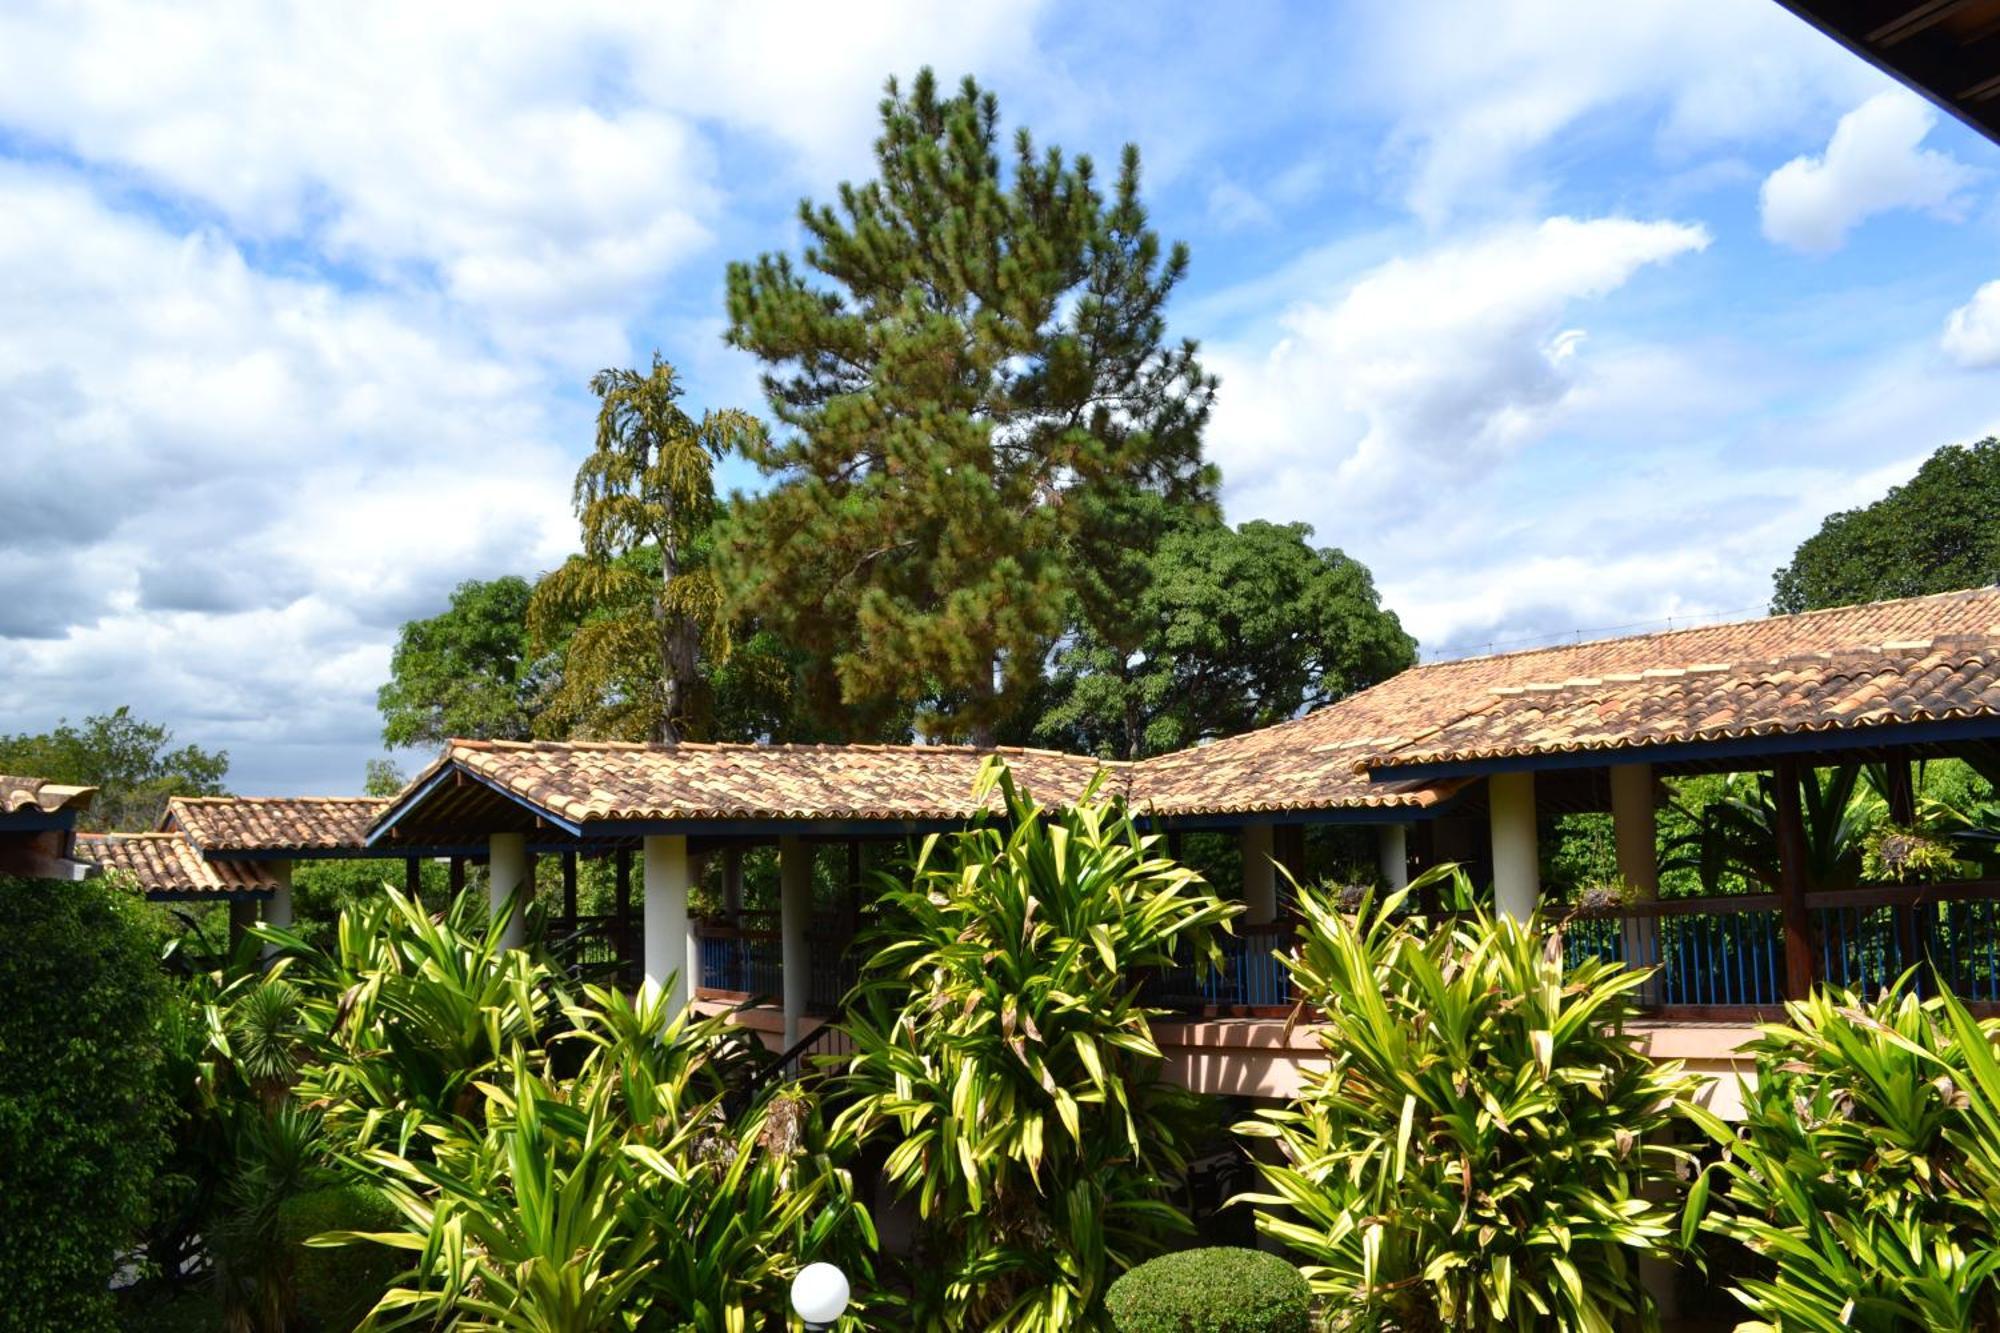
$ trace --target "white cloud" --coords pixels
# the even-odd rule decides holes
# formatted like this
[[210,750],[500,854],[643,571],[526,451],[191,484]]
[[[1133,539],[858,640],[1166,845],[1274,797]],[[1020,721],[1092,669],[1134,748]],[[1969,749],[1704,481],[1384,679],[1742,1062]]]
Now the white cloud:
[[1606,296],[1644,268],[1706,247],[1709,234],[1697,224],[1617,218],[1557,218],[1384,263],[1329,297],[1297,303],[1281,316],[1277,338],[1265,347],[1220,347],[1212,357],[1224,383],[1210,440],[1239,517],[1283,512],[1309,493],[1329,509],[1366,511],[1393,493],[1405,520],[1469,486],[1558,418],[1579,374],[1583,332],[1565,324],[1573,306]]
[[1984,368],[2000,365],[2000,279],[1982,285],[1965,305],[1954,310],[1948,317],[1941,339],[1941,347],[1953,361],[1966,368]]
[[1797,157],[1777,169],[1763,182],[1760,198],[1763,233],[1773,241],[1811,254],[1827,254],[1839,249],[1852,229],[1871,216],[1899,209],[1916,209],[1951,219],[1961,215],[1961,193],[1974,177],[1972,170],[1945,153],[1920,146],[1937,120],[1936,113],[1914,95],[1900,89],[1879,93],[1840,118],[1823,155]]

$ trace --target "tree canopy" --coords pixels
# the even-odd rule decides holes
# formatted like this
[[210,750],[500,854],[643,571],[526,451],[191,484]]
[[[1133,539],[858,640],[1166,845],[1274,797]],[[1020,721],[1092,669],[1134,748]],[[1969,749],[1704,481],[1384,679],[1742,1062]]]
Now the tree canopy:
[[737,504],[720,553],[732,599],[819,665],[812,700],[861,733],[915,707],[931,733],[986,741],[1041,688],[1047,653],[1073,613],[1114,639],[1151,550],[1173,509],[1212,504],[1216,473],[1202,461],[1200,438],[1215,388],[1190,343],[1167,340],[1163,307],[1189,267],[1185,246],[1163,247],[1139,198],[1139,153],[1128,145],[1108,197],[1089,158],[1038,150],[1023,129],[1004,163],[996,99],[970,79],[948,96],[927,69],[903,92],[893,80],[882,104],[876,180],[841,186],[837,206],[801,204],[807,242],[801,267],[779,254],[729,267],[727,339],[762,359],[769,408],[784,430],[774,438],[746,437],[746,453],[774,484]]
[[1057,650],[1051,705],[1037,727],[1041,740],[1073,749],[1130,759],[1182,748],[1200,740],[1266,726],[1380,681],[1413,664],[1416,646],[1393,613],[1382,608],[1368,569],[1336,549],[1312,547],[1310,526],[1253,521],[1234,528],[1215,520],[1176,524],[1153,555],[1146,587],[1129,619],[1143,633],[1136,646],[1110,642],[1083,626]]
[[208,751],[192,744],[172,747],[173,733],[162,725],[143,722],[132,716],[129,707],[120,707],[110,713],[87,716],[80,725],[63,720],[49,733],[0,735],[0,772],[36,777],[60,783],[99,787],[99,792],[81,823],[88,829],[144,830],[155,826],[172,795],[222,795],[229,762],[226,751]]
[[1788,564],[1776,571],[1772,612],[1788,613],[2000,583],[2000,442],[1990,436],[1970,446],[1947,445],[1928,458],[1911,479],[1872,504],[1828,516],[1818,532],[1801,544]]
[[564,637],[561,680],[550,707],[571,734],[666,741],[707,738],[713,711],[701,694],[700,657],[726,657],[729,629],[704,547],[718,512],[711,465],[726,452],[752,452],[764,431],[754,416],[736,409],[709,410],[697,421],[679,403],[684,391],[674,367],[656,354],[649,372],[608,368],[592,378],[591,388],[601,401],[595,446],[578,470],[573,494],[585,549],[542,579],[529,606],[529,624],[539,647]]
[[377,703],[384,720],[383,739],[392,746],[437,745],[449,738],[522,739],[534,734],[534,721],[552,684],[550,663],[533,651],[526,625],[531,586],[521,577],[507,576],[489,581],[467,580],[454,589],[447,610],[434,617],[404,623],[391,660],[391,679],[378,690]]

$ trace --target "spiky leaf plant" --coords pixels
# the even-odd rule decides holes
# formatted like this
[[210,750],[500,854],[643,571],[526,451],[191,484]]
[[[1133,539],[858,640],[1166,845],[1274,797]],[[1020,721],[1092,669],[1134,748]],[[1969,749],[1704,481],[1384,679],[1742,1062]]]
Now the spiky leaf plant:
[[1106,1327],[1102,1300],[1111,1281],[1188,1227],[1166,1184],[1183,1163],[1191,1095],[1157,1081],[1161,1061],[1138,990],[1141,973],[1191,956],[1220,963],[1214,932],[1242,909],[1218,900],[1196,874],[1163,857],[1117,805],[1090,794],[1063,812],[1044,811],[1018,790],[1003,764],[982,771],[978,794],[1001,793],[1004,814],[991,824],[923,845],[907,883],[888,882],[882,929],[852,1005],[849,1029],[857,1046],[845,1087],[856,1099],[835,1127],[844,1137],[886,1145],[886,1180],[921,1216],[916,1257],[908,1272],[914,1326],[929,1330],[1010,1330],[1051,1333]]
[[1565,975],[1559,934],[1543,926],[1475,913],[1432,923],[1400,912],[1419,883],[1378,901],[1366,896],[1349,911],[1325,891],[1303,887],[1298,897],[1305,920],[1289,964],[1302,1002],[1318,1010],[1330,1065],[1289,1109],[1262,1112],[1238,1132],[1273,1143],[1281,1161],[1260,1163],[1266,1191],[1253,1195],[1260,1230],[1298,1252],[1336,1330],[1387,1330],[1560,1328],[1587,1332],[1657,1326],[1657,1315],[1638,1278],[1638,1259],[1674,1249],[1683,1153],[1665,1144],[1675,1101],[1692,1088],[1677,1063],[1651,1061],[1623,1026],[1643,973],[1592,960]]
[[1906,978],[1871,1004],[1846,991],[1823,991],[1787,1006],[1788,1023],[1766,1026],[1755,1045],[1757,1081],[1744,1087],[1746,1120],[1738,1127],[1694,1107],[1689,1112],[1723,1149],[1710,1228],[1742,1242],[1769,1262],[1769,1273],[1744,1279],[1735,1293],[1758,1318],[1745,1330],[2000,1330],[2000,1073],[1989,1032],[1950,997],[1920,1001]]

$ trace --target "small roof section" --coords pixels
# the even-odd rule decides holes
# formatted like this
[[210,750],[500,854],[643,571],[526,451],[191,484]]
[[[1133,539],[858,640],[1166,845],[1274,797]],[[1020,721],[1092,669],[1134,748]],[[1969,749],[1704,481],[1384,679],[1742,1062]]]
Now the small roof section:
[[68,815],[72,818],[88,808],[98,789],[94,787],[59,784],[38,778],[0,774],[0,818],[11,816],[31,817]]
[[1480,706],[1405,744],[1369,755],[1357,766],[1387,778],[1414,767],[1434,774],[1468,762],[1610,751],[1636,751],[1763,738],[1813,739],[1810,744],[1904,743],[1910,732],[1883,737],[1885,725],[1990,721],[1986,734],[2000,739],[2000,638],[1965,635],[1733,664],[1699,664],[1492,688]]
[[1990,139],[2000,140],[2000,0],[1777,0],[1780,4],[1833,39]]
[[352,854],[365,846],[368,828],[389,802],[375,797],[221,797],[172,797],[158,827],[163,831],[179,830],[204,857],[276,857],[289,854]]
[[262,861],[206,860],[178,830],[140,833],[79,834],[75,843],[74,860],[108,871],[122,871],[134,877],[149,900],[189,900],[266,896],[274,892],[278,883]]
[[669,743],[456,741],[391,804],[369,834],[373,846],[386,851],[400,843],[449,844],[509,829],[530,831],[547,824],[579,837],[630,837],[650,826],[701,826],[714,833],[774,824],[892,830],[963,822],[981,809],[971,796],[981,764],[992,753],[1006,758],[1020,786],[1050,805],[1072,803],[1101,771],[1109,791],[1123,792],[1120,767],[1086,757],[1022,748],[981,749],[959,746],[673,744]]

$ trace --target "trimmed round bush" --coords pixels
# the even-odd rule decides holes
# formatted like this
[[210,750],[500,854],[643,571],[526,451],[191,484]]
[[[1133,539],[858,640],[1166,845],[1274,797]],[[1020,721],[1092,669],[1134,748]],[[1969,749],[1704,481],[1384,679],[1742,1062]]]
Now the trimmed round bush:
[[1213,1247],[1171,1253],[1142,1264],[1118,1279],[1108,1291],[1106,1306],[1119,1333],[1310,1333],[1311,1288],[1297,1269],[1278,1256],[1247,1248]]
[[75,883],[0,877],[0,1333],[18,1330],[100,1330],[113,1326],[110,1280],[144,1220],[157,1164],[166,1146],[158,1032],[168,991],[157,957],[159,934],[142,901],[100,880]]
[[312,1237],[335,1231],[389,1232],[400,1228],[400,1215],[375,1186],[356,1183],[311,1190],[287,1200],[279,1209],[278,1228],[291,1257],[293,1285],[300,1321],[319,1333],[350,1333],[408,1266],[402,1251],[367,1241],[332,1247],[310,1247],[304,1243]]

